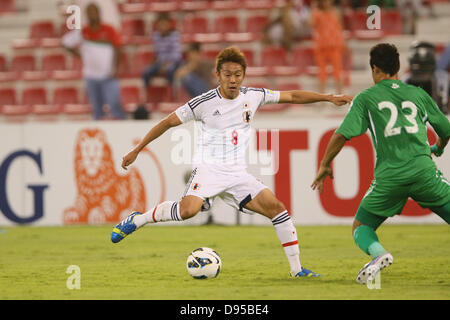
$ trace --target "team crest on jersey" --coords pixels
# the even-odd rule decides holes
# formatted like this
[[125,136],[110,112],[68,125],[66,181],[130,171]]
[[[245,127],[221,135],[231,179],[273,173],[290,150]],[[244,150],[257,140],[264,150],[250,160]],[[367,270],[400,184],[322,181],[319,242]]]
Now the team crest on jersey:
[[248,106],[248,103],[245,103],[243,107],[246,108],[248,108],[249,104]]
[[399,84],[393,83],[391,87],[391,88],[396,89],[397,89],[401,86],[397,85]]
[[198,183],[194,183],[192,186],[192,189],[195,191],[199,190],[200,186]]
[[248,111],[243,112],[243,118],[244,122],[249,123],[251,119],[252,113],[250,110],[246,110]]

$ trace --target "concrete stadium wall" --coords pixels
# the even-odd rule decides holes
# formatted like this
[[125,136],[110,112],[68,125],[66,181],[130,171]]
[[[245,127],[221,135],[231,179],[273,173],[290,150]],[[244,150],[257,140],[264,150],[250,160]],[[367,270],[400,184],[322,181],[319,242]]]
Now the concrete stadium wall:
[[[120,167],[122,158],[148,131],[157,121],[126,121],[122,122],[79,122],[3,124],[0,128],[0,226],[27,224],[35,226],[85,224],[114,224],[135,209],[146,211],[163,200],[179,200],[184,191],[186,178],[191,170],[191,159],[195,136],[194,124],[185,125],[172,129],[149,146],[126,172]],[[310,188],[329,139],[343,119],[316,119],[254,120],[255,133],[248,152],[248,171],[272,189],[293,215],[294,222],[298,225],[350,224],[360,202],[371,182],[375,160],[375,154],[368,134],[351,140],[334,161],[334,180],[328,182],[322,195]],[[270,224],[267,219],[258,215],[240,214],[217,198],[214,202],[211,212],[214,222],[224,224]],[[390,220],[391,223],[442,223],[440,218],[421,208],[410,200],[401,215]],[[450,177],[450,153],[448,149],[441,158],[433,158],[446,177]],[[201,224],[207,221],[209,213],[200,213],[184,224]],[[436,138],[430,130],[431,143]]]

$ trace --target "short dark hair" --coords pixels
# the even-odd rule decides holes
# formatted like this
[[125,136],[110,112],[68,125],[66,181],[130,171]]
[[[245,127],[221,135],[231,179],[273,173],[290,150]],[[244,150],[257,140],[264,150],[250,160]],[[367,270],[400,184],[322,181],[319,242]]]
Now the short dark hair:
[[399,54],[397,49],[395,45],[386,43],[380,43],[371,48],[370,53],[370,66],[373,70],[373,66],[377,66],[382,71],[387,74],[391,76],[397,74],[400,68]]
[[224,49],[217,55],[216,60],[216,72],[220,72],[221,67],[224,63],[228,62],[232,62],[240,64],[243,68],[244,73],[245,73],[247,65],[246,59],[244,54],[236,47],[235,46],[231,46]]

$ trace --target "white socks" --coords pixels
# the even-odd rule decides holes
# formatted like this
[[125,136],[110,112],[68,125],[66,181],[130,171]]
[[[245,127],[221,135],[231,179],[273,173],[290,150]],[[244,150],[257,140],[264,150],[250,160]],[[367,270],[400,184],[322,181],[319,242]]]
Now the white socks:
[[298,240],[296,230],[291,218],[286,210],[276,216],[272,219],[272,223],[275,229],[276,233],[278,237],[281,242],[290,265],[292,274],[294,275],[301,271],[302,267],[300,263],[300,258],[299,256],[300,252],[298,244]]
[[179,202],[175,201],[166,201],[157,205],[145,213],[134,218],[134,222],[138,228],[148,223],[152,223],[168,221],[183,221],[180,215],[179,206]]

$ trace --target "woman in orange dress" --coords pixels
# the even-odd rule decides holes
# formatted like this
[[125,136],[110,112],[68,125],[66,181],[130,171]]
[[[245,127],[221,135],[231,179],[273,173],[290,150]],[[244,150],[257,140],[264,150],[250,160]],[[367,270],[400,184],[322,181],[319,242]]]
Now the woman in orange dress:
[[333,67],[333,76],[335,80],[336,90],[339,94],[342,90],[341,72],[342,74],[342,60],[344,45],[343,29],[339,12],[334,8],[332,0],[319,0],[312,4],[312,10],[310,18],[310,22],[313,32],[313,39],[315,47],[314,53],[316,62],[319,69],[318,77],[319,79],[319,92],[325,92],[327,76],[326,66],[328,61]]

